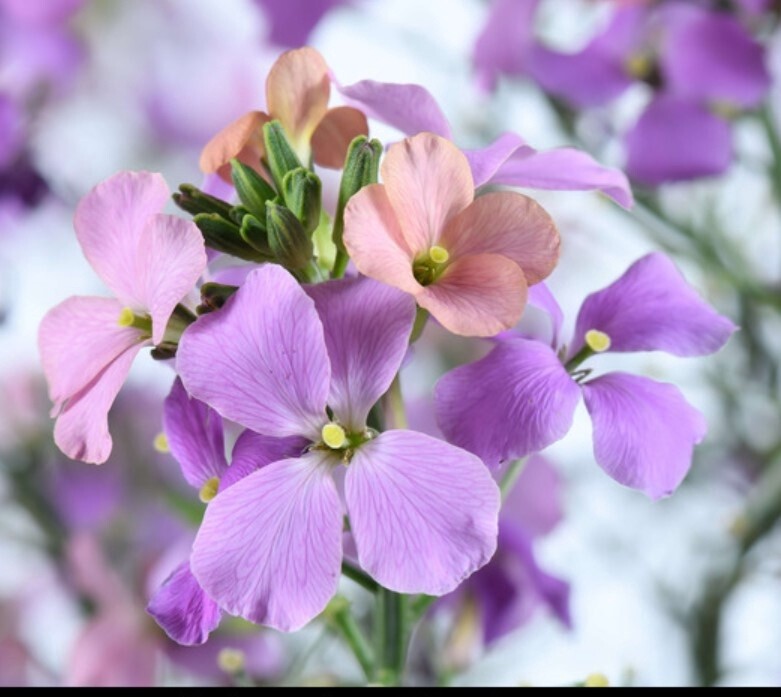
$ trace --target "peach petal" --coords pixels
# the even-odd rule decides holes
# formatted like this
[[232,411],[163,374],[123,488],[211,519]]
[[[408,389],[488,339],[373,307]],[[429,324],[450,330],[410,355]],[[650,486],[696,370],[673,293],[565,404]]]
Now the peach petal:
[[[267,114],[257,111],[252,111],[242,116],[218,132],[206,145],[201,154],[199,163],[201,170],[205,173],[224,172],[224,168],[232,158],[238,158],[256,168],[263,150],[262,126],[271,119]],[[254,161],[246,161],[256,153]]]
[[483,253],[504,255],[516,263],[523,271],[529,285],[538,283],[549,275],[555,267],[560,254],[560,237],[552,218],[536,201],[519,193],[502,192],[485,194],[479,197],[448,224],[441,239],[441,243],[449,252],[452,258]]
[[513,326],[519,321],[527,300],[527,284],[522,271],[515,263],[506,257],[495,254],[480,254],[461,257],[453,262],[439,279],[416,296],[419,305],[427,310],[447,329],[455,334],[466,336],[493,336]]
[[391,146],[381,166],[381,172],[388,196],[408,245],[414,256],[425,252],[438,241],[448,221],[468,206],[474,198],[474,185],[470,167],[465,155],[455,146],[447,140],[430,133],[422,133]]
[[311,143],[315,162],[324,167],[335,169],[343,168],[348,147],[353,139],[360,135],[368,135],[368,125],[366,117],[361,111],[351,107],[342,106],[330,109],[317,127],[312,137]]

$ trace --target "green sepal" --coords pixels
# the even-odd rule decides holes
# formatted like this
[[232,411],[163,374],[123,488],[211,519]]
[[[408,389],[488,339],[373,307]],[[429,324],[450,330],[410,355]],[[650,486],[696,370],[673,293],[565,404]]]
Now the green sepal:
[[203,235],[206,246],[217,251],[224,253],[249,261],[259,262],[266,261],[266,257],[246,243],[241,236],[239,227],[235,224],[226,220],[217,214],[209,214],[203,213],[195,216],[194,221]]
[[233,183],[240,201],[246,210],[258,218],[263,218],[265,214],[265,202],[274,198],[277,194],[273,189],[255,170],[236,159],[231,159],[231,174]]
[[303,270],[309,265],[314,252],[311,237],[305,230],[292,211],[279,204],[268,202],[266,206],[266,225],[268,233],[268,241],[272,252],[280,264],[291,270]]
[[206,314],[222,308],[226,301],[238,290],[237,286],[222,284],[211,282],[207,282],[202,285],[200,290],[201,296],[201,304],[195,309],[198,315]]
[[288,172],[283,179],[281,191],[286,205],[300,221],[305,232],[311,234],[320,222],[322,184],[320,178],[313,172],[302,167]]
[[268,235],[264,224],[257,218],[253,215],[248,213],[244,217],[240,229],[240,234],[243,240],[254,249],[265,256],[270,258],[273,256],[268,243]]
[[276,185],[280,190],[285,175],[289,172],[303,166],[295,152],[288,141],[283,128],[279,121],[274,120],[263,125],[264,142],[266,151],[266,163]]
[[172,197],[175,203],[178,207],[194,216],[204,213],[211,214],[216,214],[225,219],[229,219],[232,205],[220,199],[203,192],[193,185],[189,184],[181,184],[178,192],[174,193]]

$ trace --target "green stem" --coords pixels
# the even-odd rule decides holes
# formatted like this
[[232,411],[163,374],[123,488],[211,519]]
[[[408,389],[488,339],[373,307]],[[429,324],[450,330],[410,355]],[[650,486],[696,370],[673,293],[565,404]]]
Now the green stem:
[[342,571],[343,575],[362,587],[372,593],[378,592],[379,588],[379,584],[361,570],[355,567],[347,561],[342,561]]
[[410,345],[417,341],[420,337],[427,323],[429,316],[429,312],[421,307],[418,306],[415,319],[409,341]]
[[331,275],[332,279],[338,279],[343,277],[349,262],[349,256],[345,250],[338,249],[336,253],[335,259]]
[[339,630],[361,667],[367,680],[372,682],[375,672],[375,657],[371,646],[361,630],[351,612],[349,603],[345,602],[333,613],[332,620],[335,627]]
[[765,132],[769,147],[772,154],[772,161],[769,170],[774,195],[777,205],[781,206],[781,139],[775,126],[774,115],[770,106],[766,104],[758,113]]
[[407,619],[406,596],[381,588],[377,594],[375,630],[376,634],[377,656],[377,665],[376,680],[381,684],[387,686],[397,686],[402,683],[408,642],[410,633]]
[[397,374],[392,383],[388,391],[388,402],[392,418],[393,426],[396,429],[403,429],[407,428],[408,424],[403,397],[401,387],[400,375]]
[[507,496],[522,473],[528,458],[522,458],[511,462],[501,479],[500,486],[502,501],[506,500]]

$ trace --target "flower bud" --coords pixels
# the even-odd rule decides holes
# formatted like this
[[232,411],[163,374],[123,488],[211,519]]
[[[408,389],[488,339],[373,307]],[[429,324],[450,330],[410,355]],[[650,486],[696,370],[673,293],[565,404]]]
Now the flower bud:
[[266,225],[268,233],[268,240],[271,250],[279,263],[290,270],[301,270],[307,267],[312,258],[314,250],[310,235],[305,230],[292,211],[279,204],[268,202],[266,206]]
[[302,167],[286,173],[282,183],[282,195],[286,205],[300,221],[305,232],[311,235],[320,222],[321,206],[321,195],[322,185],[318,175]]
[[238,290],[237,286],[209,282],[203,284],[200,289],[201,295],[201,304],[196,309],[197,314],[202,315],[220,309],[231,296]]
[[243,240],[250,246],[265,256],[271,258],[272,254],[268,244],[268,238],[265,226],[260,220],[248,212],[243,218],[240,229],[240,234]]
[[264,124],[263,131],[268,168],[276,185],[280,189],[285,175],[290,171],[300,168],[302,164],[287,140],[284,130],[279,121],[275,120]]
[[276,194],[272,188],[255,170],[236,159],[231,159],[231,177],[239,199],[248,212],[259,218],[265,218],[265,202],[274,198]]
[[194,216],[204,213],[209,214],[213,214],[228,220],[232,206],[228,203],[201,191],[195,186],[188,184],[182,184],[179,188],[179,192],[173,194],[172,198],[177,206]]
[[212,249],[249,261],[260,262],[269,260],[268,258],[252,247],[242,238],[239,226],[217,214],[200,213],[194,217],[194,221],[203,235],[206,246]]

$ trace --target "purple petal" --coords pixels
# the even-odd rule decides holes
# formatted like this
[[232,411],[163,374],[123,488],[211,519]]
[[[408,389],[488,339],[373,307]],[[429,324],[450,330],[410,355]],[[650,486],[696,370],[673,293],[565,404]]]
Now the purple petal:
[[494,0],[487,22],[477,39],[473,53],[473,61],[480,88],[489,91],[494,89],[500,75],[520,75],[524,73],[526,55],[534,37],[534,19],[540,0],[526,0],[522,3],[515,0]]
[[262,8],[266,15],[269,26],[268,40],[272,43],[281,46],[292,48],[296,48],[307,43],[308,37],[323,17],[333,8],[346,3],[351,0],[254,0],[256,5]]
[[500,342],[484,359],[455,369],[441,378],[434,389],[438,423],[449,441],[478,455],[492,469],[505,460],[518,458],[539,451],[566,435],[571,426],[575,408],[580,397],[580,388],[570,377],[552,349],[544,343],[518,338]]
[[321,427],[326,420],[325,409],[330,379],[330,368],[322,326],[313,302],[288,272],[276,265],[266,265],[248,275],[245,282],[220,311],[203,316],[186,330],[180,342],[177,355],[177,369],[188,392],[208,404],[224,417],[255,431],[278,437],[304,435],[318,441]]
[[165,401],[163,417],[164,430],[172,454],[179,464],[186,480],[191,486],[199,488],[212,477],[221,477],[227,467],[224,447],[223,425],[221,417],[204,403],[189,396],[178,377]]
[[688,404],[676,386],[625,373],[609,373],[583,385],[585,403],[592,419],[594,431],[594,454],[597,462],[607,474],[620,483],[642,491],[655,500],[671,494],[684,478],[691,464],[693,447],[704,438],[707,426],[701,413]]
[[449,123],[432,95],[420,85],[410,84],[385,83],[369,80],[365,80],[348,86],[341,86],[335,83],[336,88],[354,106],[364,111],[366,115],[395,128],[407,135],[412,135],[427,131],[448,139],[452,136]]
[[728,318],[719,314],[697,294],[670,260],[662,253],[652,253],[638,260],[616,281],[604,289],[588,296],[582,306],[577,319],[575,335],[570,354],[574,355],[583,345],[585,333],[592,329],[606,333],[611,339],[610,350],[620,352],[661,350],[679,356],[697,356],[710,354],[721,348],[737,328]]
[[547,459],[538,455],[530,457],[523,467],[522,473],[504,501],[501,514],[501,520],[521,526],[525,530],[533,537],[548,535],[563,518],[562,485],[560,476]]
[[630,208],[633,204],[633,198],[629,182],[621,170],[601,165],[585,152],[569,147],[554,148],[546,151],[537,151],[526,145],[514,153],[495,173],[489,183],[548,190],[585,191],[599,190],[625,208]]
[[440,440],[412,431],[387,431],[358,449],[347,471],[345,483],[345,496],[361,567],[383,586],[397,592],[439,595],[449,592],[490,559],[496,548],[499,491],[488,471],[477,458]]
[[729,167],[733,157],[731,131],[728,123],[711,112],[699,102],[667,94],[660,94],[651,102],[633,127],[625,136],[627,155],[626,171],[632,179],[651,185],[688,180],[721,174]]
[[332,370],[329,405],[342,424],[350,430],[360,431],[365,427],[367,414],[374,404],[389,387],[400,366],[407,351],[409,337],[415,317],[415,302],[412,296],[389,286],[364,277],[311,285],[306,290],[313,299],[322,322]]
[[752,37],[736,18],[724,12],[690,11],[674,15],[682,18],[668,25],[660,59],[666,88],[676,95],[696,100],[725,103],[748,108],[757,106],[765,96],[771,84],[771,79],[766,66],[763,46]]
[[326,460],[314,453],[301,458],[278,461],[251,474],[220,493],[208,506],[193,548],[191,564],[194,575],[203,588],[225,611],[283,631],[296,631],[322,611],[337,589],[342,555],[342,507]]
[[535,152],[518,134],[507,132],[501,135],[487,147],[463,151],[471,167],[475,189],[489,182],[496,173],[506,162],[510,157],[521,150],[525,152]]
[[191,572],[189,562],[179,565],[155,593],[147,606],[146,610],[155,620],[171,639],[180,644],[188,646],[203,644],[208,638],[210,632],[218,626],[222,614],[216,603],[207,596]]
[[253,472],[279,460],[300,457],[310,443],[307,439],[299,437],[276,438],[256,433],[250,430],[245,430],[238,438],[233,448],[231,459],[231,463],[220,480],[220,490],[226,489]]

